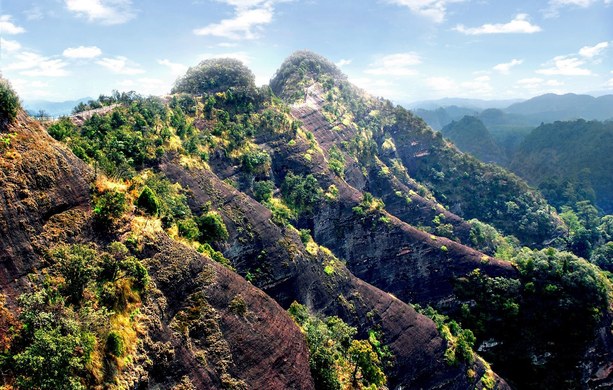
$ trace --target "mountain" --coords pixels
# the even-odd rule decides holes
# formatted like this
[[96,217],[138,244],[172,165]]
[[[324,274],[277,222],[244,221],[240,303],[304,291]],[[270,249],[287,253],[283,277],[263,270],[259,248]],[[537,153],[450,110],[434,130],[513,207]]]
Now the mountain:
[[42,109],[48,116],[57,117],[71,114],[74,107],[75,107],[80,103],[86,103],[93,99],[89,97],[79,99],[59,102],[42,100],[25,100],[23,103],[24,109],[34,116],[36,116]]
[[613,118],[613,95],[604,95],[596,98],[592,96],[572,94],[563,95],[547,94],[536,97],[523,102],[513,104],[505,109],[507,113],[524,115],[533,121],[548,122],[578,119],[593,120],[605,120]]
[[464,107],[452,106],[447,106],[445,107],[440,107],[433,110],[428,110],[420,108],[414,109],[413,112],[418,116],[425,120],[427,124],[435,130],[440,130],[454,120],[458,120],[467,115],[478,115],[479,110]]
[[444,107],[456,106],[474,110],[481,110],[489,108],[498,108],[503,109],[513,104],[521,102],[521,99],[510,99],[490,100],[480,99],[458,98],[441,98],[443,99],[421,101],[409,103],[406,107],[413,109],[419,109],[434,110],[441,107],[446,108]]
[[461,151],[469,153],[476,157],[480,160],[486,162],[494,162],[504,166],[506,157],[488,130],[479,118],[472,116],[465,116],[458,121],[454,121],[442,128],[441,132],[444,136],[452,141]]
[[599,268],[572,254],[545,247],[565,236],[566,226],[552,207],[520,178],[496,165],[486,164],[462,152],[406,109],[372,96],[352,85],[334,64],[313,52],[296,52],[283,63],[267,87],[256,88],[253,73],[237,60],[207,60],[191,68],[167,97],[115,96],[99,98],[101,110],[42,124],[13,108],[10,89],[3,85],[0,104],[0,284],[1,374],[3,383],[20,388],[107,387],[283,389],[374,388],[519,389],[609,386],[613,380],[609,367],[613,361],[609,281]]
[[611,179],[611,167],[613,163],[613,122],[605,122],[578,120],[563,122],[559,121],[539,126],[527,136],[517,150],[510,164],[510,169],[526,179],[534,185],[548,187],[549,197],[556,203],[564,204],[563,195],[571,197],[575,196],[569,192],[571,187],[577,187],[583,194],[578,198],[592,200],[607,214],[613,213],[613,183]]

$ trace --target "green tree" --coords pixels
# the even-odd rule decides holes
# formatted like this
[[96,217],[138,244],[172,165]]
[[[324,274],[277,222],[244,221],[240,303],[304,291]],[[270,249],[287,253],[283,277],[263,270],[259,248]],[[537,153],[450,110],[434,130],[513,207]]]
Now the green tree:
[[224,92],[231,88],[246,90],[255,90],[255,77],[252,72],[239,61],[235,59],[225,58],[219,59],[208,59],[203,61],[196,66],[188,69],[187,73],[176,82],[171,93],[185,93],[197,95],[208,94],[212,94],[218,92]]
[[354,365],[352,377],[352,382],[356,387],[358,384],[358,373],[361,373],[362,379],[367,385],[372,384],[377,386],[385,384],[386,380],[385,376],[382,370],[381,370],[379,357],[373,349],[371,344],[366,340],[353,340],[347,352],[349,359]]
[[0,125],[4,125],[6,123],[12,123],[16,119],[20,106],[19,98],[7,80],[0,78]]
[[210,211],[196,218],[196,223],[200,232],[200,238],[202,242],[209,242],[227,240],[229,236],[227,229],[220,214],[214,211]]
[[97,264],[98,253],[93,249],[84,245],[63,245],[55,249],[50,252],[51,257],[56,261],[56,267],[59,273],[63,276],[64,280],[62,287],[62,291],[64,295],[68,296],[69,302],[75,305],[79,305],[81,301],[84,289],[99,271]]
[[158,200],[154,192],[147,186],[145,186],[142,191],[137,200],[137,207],[141,209],[146,213],[153,216],[157,216],[159,212],[159,208],[160,208]]

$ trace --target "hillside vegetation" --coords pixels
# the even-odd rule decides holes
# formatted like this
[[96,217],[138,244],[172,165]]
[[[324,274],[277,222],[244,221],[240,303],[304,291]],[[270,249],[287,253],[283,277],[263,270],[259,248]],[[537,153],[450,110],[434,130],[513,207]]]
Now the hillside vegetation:
[[[4,385],[19,388],[107,388],[362,389],[408,388],[483,389],[580,388],[610,385],[611,343],[611,283],[602,269],[572,254],[546,247],[572,236],[603,230],[600,241],[610,238],[609,219],[593,219],[589,208],[557,214],[540,194],[510,172],[464,154],[409,111],[358,89],[329,61],[311,52],[297,52],[283,63],[268,87],[254,87],[252,72],[235,60],[207,60],[187,71],[167,97],[145,97],[132,93],[113,93],[92,103],[100,108],[50,123],[46,129],[19,110],[13,123],[2,124],[1,136],[9,140],[0,146],[0,208],[0,310],[0,373]],[[595,263],[607,268],[607,245],[592,252]]]

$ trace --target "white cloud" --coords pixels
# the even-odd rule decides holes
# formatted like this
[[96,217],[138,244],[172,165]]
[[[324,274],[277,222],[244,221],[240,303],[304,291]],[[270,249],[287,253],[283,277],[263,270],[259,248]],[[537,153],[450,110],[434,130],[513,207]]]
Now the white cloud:
[[527,14],[518,14],[514,19],[507,23],[495,24],[485,24],[479,27],[468,28],[460,24],[455,27],[454,30],[467,35],[496,34],[519,33],[529,34],[539,32],[543,29],[537,25],[531,24]]
[[139,67],[129,65],[129,61],[126,57],[120,56],[112,58],[108,58],[110,57],[99,59],[96,63],[106,68],[114,73],[128,75],[132,75],[144,73],[144,70]]
[[537,70],[536,73],[540,74],[549,75],[578,76],[583,76],[590,75],[593,73],[588,69],[580,67],[585,64],[585,61],[579,59],[571,56],[558,56],[548,63],[553,66],[552,67]]
[[398,92],[395,88],[396,84],[384,79],[364,77],[350,77],[349,81],[357,86],[362,89],[373,95],[378,96],[384,97],[390,99],[401,97],[404,95]]
[[112,25],[124,23],[132,19],[136,16],[132,6],[132,0],[64,0],[67,9],[81,17],[86,17],[91,22],[98,22],[104,25]]
[[490,83],[490,76],[479,76],[474,79],[469,81],[463,82],[460,85],[463,91],[470,92],[470,95],[479,96],[488,96],[492,94],[493,88]]
[[412,52],[406,53],[398,53],[384,56],[378,59],[373,63],[369,67],[364,73],[383,76],[408,76],[415,75],[418,73],[415,69],[411,68],[421,63],[421,59],[419,55]]
[[609,79],[605,85],[606,87],[613,88],[613,78]]
[[158,64],[165,66],[169,68],[172,74],[176,76],[184,74],[187,71],[188,67],[182,64],[178,63],[171,62],[171,61],[167,59],[163,59],[161,60],[157,60]]
[[21,44],[19,42],[11,40],[4,40],[6,39],[0,37],[0,49],[5,52],[13,52],[17,51],[21,48]]
[[[602,1],[598,0],[549,0],[548,4],[548,8],[544,10],[545,17],[552,18],[558,17],[560,9],[566,7],[570,7],[587,8]],[[613,3],[612,0],[605,0],[602,2],[606,5]]]
[[518,91],[520,92],[514,92],[515,95],[530,96],[541,95],[547,93],[553,93],[562,94],[566,92],[563,88],[559,88],[565,85],[564,82],[554,79],[545,79],[538,77],[533,77],[531,78],[526,78],[518,80],[512,90]]
[[348,59],[342,59],[335,63],[335,64],[337,67],[342,68],[344,66],[348,65],[352,63],[352,60]]
[[80,46],[73,48],[68,48],[63,51],[63,56],[68,58],[83,59],[89,59],[97,57],[102,54],[102,50],[95,46]]
[[426,79],[426,85],[433,90],[437,92],[444,92],[449,95],[453,94],[457,87],[457,83],[453,80],[447,77],[431,77]]
[[597,44],[594,46],[586,46],[582,47],[579,51],[579,55],[583,57],[589,58],[593,58],[599,54],[609,46],[609,43],[605,41],[606,42],[601,42]]
[[259,34],[264,26],[272,22],[274,14],[274,4],[286,0],[217,0],[220,2],[233,6],[235,10],[235,14],[233,18],[221,20],[219,23],[214,23],[204,27],[193,30],[194,34],[198,35],[219,37],[232,40],[251,40],[259,38]]
[[32,52],[19,52],[13,57],[17,60],[3,67],[5,71],[18,71],[20,75],[31,77],[59,77],[66,76],[70,73],[65,69],[68,63],[60,59],[54,59],[49,57],[45,57]]
[[0,35],[4,34],[13,35],[22,33],[26,31],[23,27],[15,25],[11,20],[13,16],[9,15],[0,15]]
[[470,80],[459,82],[449,77],[444,76],[430,77],[425,80],[425,84],[429,90],[431,96],[442,97],[459,96],[484,97],[491,96],[493,89],[490,76],[486,75],[482,75]]
[[447,4],[456,2],[460,2],[464,0],[388,0],[389,3],[407,7],[414,13],[428,18],[437,23],[441,23],[445,20]]
[[40,6],[35,6],[30,9],[23,12],[26,16],[26,19],[30,21],[33,20],[40,20],[44,18],[44,14]]
[[493,69],[505,75],[510,73],[510,69],[515,66],[519,65],[523,63],[523,60],[516,59],[512,59],[510,62],[498,64],[493,67]]
[[155,96],[163,95],[168,93],[170,89],[170,83],[159,79],[151,78],[138,78],[136,79],[127,79],[119,81],[115,88],[119,91],[134,91],[142,95],[157,95]]

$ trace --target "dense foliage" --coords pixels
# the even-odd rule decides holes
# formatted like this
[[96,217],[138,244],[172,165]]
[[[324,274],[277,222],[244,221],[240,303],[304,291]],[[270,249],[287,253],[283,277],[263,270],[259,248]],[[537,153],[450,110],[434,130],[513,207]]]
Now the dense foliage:
[[295,302],[288,309],[289,313],[305,333],[310,352],[310,362],[311,370],[316,389],[327,390],[338,390],[348,388],[368,388],[377,389],[384,388],[386,377],[382,368],[391,357],[387,348],[381,345],[376,332],[371,331],[368,340],[359,340],[355,338],[357,332],[356,328],[349,326],[337,317],[328,317],[321,319],[310,313],[306,307]]
[[53,264],[46,275],[39,279],[33,292],[23,294],[19,299],[20,312],[18,325],[13,325],[10,345],[0,352],[0,369],[4,380],[14,380],[14,384],[20,388],[53,389],[82,389],[100,386],[112,386],[118,368],[127,363],[136,345],[137,314],[141,299],[149,281],[147,271],[138,259],[130,255],[128,250],[122,243],[114,242],[103,252],[92,246],[76,245],[61,245],[49,251],[49,259]]
[[0,125],[13,122],[16,118],[19,110],[21,106],[17,95],[7,80],[0,78]]
[[195,67],[191,67],[183,77],[179,78],[172,89],[172,93],[186,93],[195,95],[210,94],[220,92],[225,92],[230,89],[241,90],[255,90],[255,77],[251,71],[238,60],[227,58],[209,59],[203,61]]
[[292,102],[304,97],[304,87],[313,81],[326,81],[330,82],[331,78],[342,79],[347,79],[334,63],[319,55],[309,51],[297,51],[285,60],[271,80],[270,85],[273,92],[279,96]]
[[613,213],[613,182],[611,178],[611,166],[613,166],[613,122],[605,122],[577,120],[542,125],[532,131],[519,148],[510,166],[512,170],[541,188],[543,192],[555,206],[571,205],[580,200],[590,200],[607,213]]
[[501,374],[513,379],[520,388],[531,388],[538,386],[544,388],[566,387],[571,382],[575,387],[580,379],[573,363],[585,352],[585,342],[593,337],[601,319],[608,314],[612,284],[597,267],[567,252],[559,252],[553,249],[533,251],[526,248],[516,253],[515,260],[520,272],[519,279],[486,276],[476,270],[468,276],[459,280],[456,287],[459,298],[466,301],[459,315],[463,325],[473,330],[479,343],[483,343],[482,354],[495,364]]

